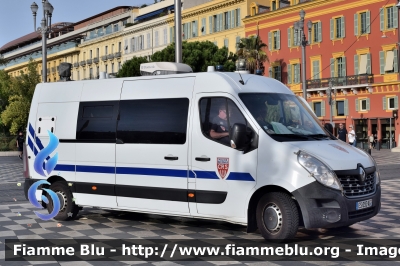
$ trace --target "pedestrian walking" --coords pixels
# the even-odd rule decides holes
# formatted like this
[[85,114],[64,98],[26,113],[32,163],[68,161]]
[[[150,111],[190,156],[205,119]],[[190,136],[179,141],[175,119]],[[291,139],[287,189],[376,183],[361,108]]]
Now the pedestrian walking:
[[16,143],[18,150],[19,152],[20,150],[20,155],[17,157],[19,157],[21,161],[22,159],[23,152],[23,148],[24,138],[22,130],[21,132],[20,130],[19,134],[16,139]]
[[356,137],[355,132],[352,125],[350,125],[349,128],[348,136],[349,144],[355,147],[356,147]]
[[370,149],[374,149],[374,137],[372,133],[369,137],[369,139]]
[[346,127],[345,129],[342,123],[340,123],[339,126],[337,138],[342,141],[345,142],[346,142],[346,138],[347,132]]

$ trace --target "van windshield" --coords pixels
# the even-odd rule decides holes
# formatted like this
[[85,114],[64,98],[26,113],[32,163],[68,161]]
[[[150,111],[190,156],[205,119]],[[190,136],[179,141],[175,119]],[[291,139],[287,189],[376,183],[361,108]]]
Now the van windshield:
[[335,138],[331,135],[323,128],[315,114],[301,101],[297,99],[295,95],[275,93],[241,93],[239,96],[247,108],[263,130],[274,139],[278,141],[292,141],[333,139]]

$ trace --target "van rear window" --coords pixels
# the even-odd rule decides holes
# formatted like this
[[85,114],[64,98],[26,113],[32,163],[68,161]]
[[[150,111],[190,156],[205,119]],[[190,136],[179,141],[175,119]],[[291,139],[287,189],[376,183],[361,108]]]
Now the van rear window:
[[111,105],[106,105],[102,106],[88,106],[83,108],[83,118],[112,118],[113,114],[113,106]]

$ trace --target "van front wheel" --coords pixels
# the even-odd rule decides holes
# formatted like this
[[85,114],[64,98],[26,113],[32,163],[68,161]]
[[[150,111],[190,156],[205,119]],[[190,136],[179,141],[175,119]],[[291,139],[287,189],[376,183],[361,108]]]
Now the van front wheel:
[[258,203],[256,212],[257,224],[262,235],[265,239],[280,240],[291,239],[296,235],[299,223],[299,214],[295,203],[289,195],[281,192],[272,192],[263,196]]
[[[59,199],[60,203],[60,210],[58,214],[54,217],[55,220],[64,221],[74,219],[77,215],[79,211],[79,207],[77,206],[73,200],[72,192],[71,191],[67,185],[63,182],[58,181],[52,184],[51,183],[50,189],[55,192]],[[50,199],[47,205],[48,212],[51,213],[53,209],[53,203]]]

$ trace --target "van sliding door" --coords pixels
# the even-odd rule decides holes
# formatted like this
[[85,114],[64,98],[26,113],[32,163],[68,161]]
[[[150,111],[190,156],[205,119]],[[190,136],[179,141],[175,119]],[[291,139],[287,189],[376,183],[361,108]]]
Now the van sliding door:
[[118,206],[146,212],[171,213],[185,215],[189,214],[187,198],[188,191],[188,117],[194,82],[194,77],[170,78],[165,77],[130,81],[125,81],[122,90],[117,128],[116,163],[116,192]]

